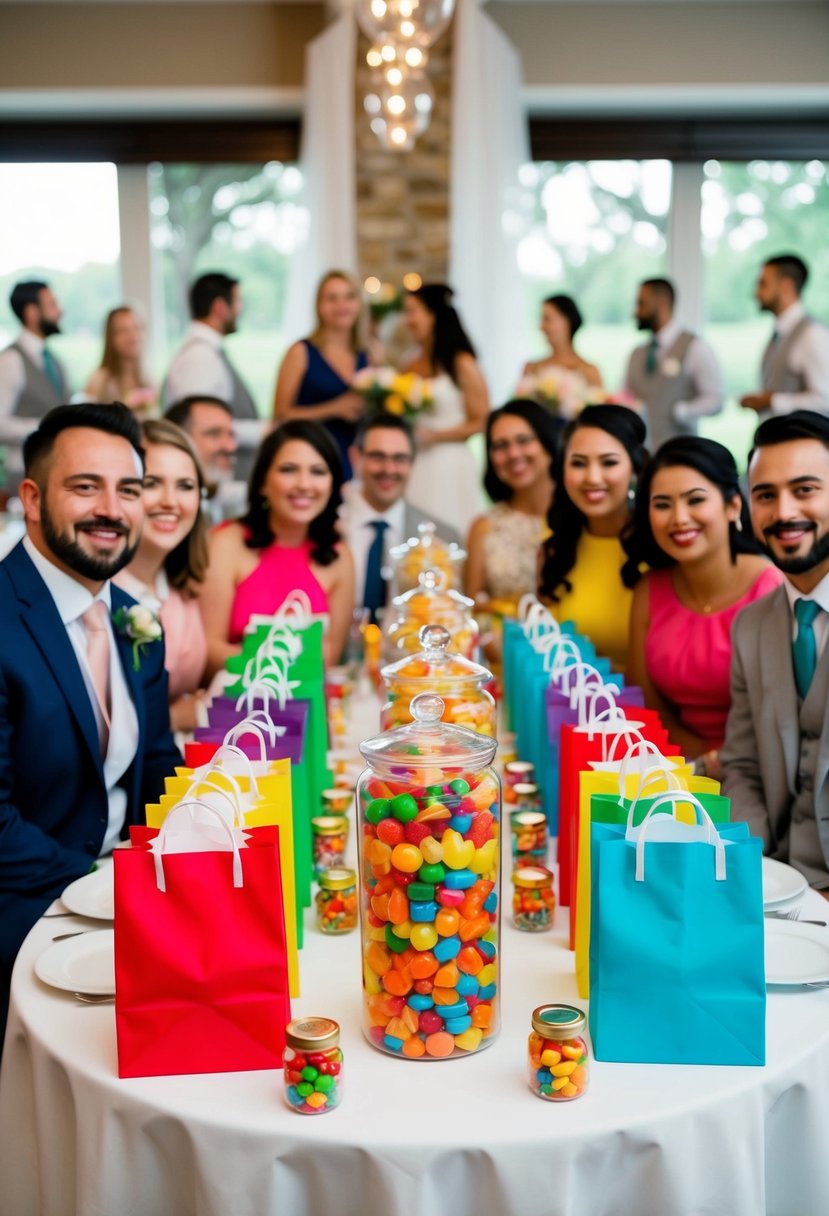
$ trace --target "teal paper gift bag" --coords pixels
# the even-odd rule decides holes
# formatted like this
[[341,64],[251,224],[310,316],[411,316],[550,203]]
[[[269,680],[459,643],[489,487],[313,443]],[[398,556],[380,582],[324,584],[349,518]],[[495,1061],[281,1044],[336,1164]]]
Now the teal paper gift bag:
[[[762,841],[748,835],[745,823],[716,828],[693,794],[673,791],[654,799],[651,810],[640,827],[593,824],[591,853],[590,1028],[596,1059],[616,1062],[733,1065],[763,1065],[765,1061],[765,1000]],[[653,815],[660,803],[679,801],[696,805],[701,821],[696,826],[678,822],[672,815]]]

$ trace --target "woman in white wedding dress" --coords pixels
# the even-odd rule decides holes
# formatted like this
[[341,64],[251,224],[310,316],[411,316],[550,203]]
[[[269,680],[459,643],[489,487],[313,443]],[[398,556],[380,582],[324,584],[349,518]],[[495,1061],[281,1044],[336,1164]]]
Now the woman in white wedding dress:
[[471,522],[483,509],[480,469],[466,441],[471,436],[482,431],[489,411],[488,390],[470,341],[451,302],[453,292],[444,284],[425,284],[406,295],[404,306],[405,324],[421,349],[416,358],[408,363],[406,369],[429,380],[434,401],[416,428],[417,454],[406,496],[413,506],[450,524],[464,537]]

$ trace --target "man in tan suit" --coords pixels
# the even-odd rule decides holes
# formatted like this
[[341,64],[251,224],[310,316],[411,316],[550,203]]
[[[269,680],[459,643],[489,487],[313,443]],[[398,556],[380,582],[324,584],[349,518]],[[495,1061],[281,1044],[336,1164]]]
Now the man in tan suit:
[[732,799],[732,818],[748,820],[753,832],[763,838],[765,854],[796,867],[829,900],[829,722],[826,711],[829,683],[829,417],[806,410],[768,419],[757,430],[748,469],[753,530],[787,580],[780,588],[738,613],[732,629],[731,706],[721,758],[725,772],[724,793]]

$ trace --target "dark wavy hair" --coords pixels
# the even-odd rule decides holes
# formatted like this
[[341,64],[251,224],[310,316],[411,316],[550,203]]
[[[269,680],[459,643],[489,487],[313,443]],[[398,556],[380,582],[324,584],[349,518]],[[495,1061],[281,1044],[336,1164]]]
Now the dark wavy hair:
[[554,294],[544,299],[543,303],[554,307],[567,321],[569,325],[571,341],[583,323],[583,317],[574,300],[565,294]]
[[455,365],[457,354],[467,353],[475,357],[476,353],[471,341],[465,331],[456,310],[451,302],[454,294],[451,288],[445,284],[425,284],[407,293],[419,300],[434,317],[434,327],[432,341],[431,361],[433,373],[442,368],[457,384]]
[[552,503],[547,518],[550,534],[541,546],[542,562],[539,581],[539,595],[555,602],[560,588],[567,592],[572,591],[572,585],[567,576],[575,564],[579,540],[586,523],[586,517],[573,503],[564,487],[564,470],[568,446],[573,436],[581,429],[590,428],[603,430],[623,446],[631,460],[634,478],[638,478],[647,465],[648,454],[644,444],[646,432],[645,423],[639,415],[627,407],[609,404],[587,406],[565,429],[562,443],[554,471],[555,486]]
[[270,510],[262,495],[262,487],[268,472],[282,447],[290,440],[297,440],[307,443],[321,456],[331,473],[333,482],[330,496],[323,510],[309,525],[308,538],[313,544],[311,558],[320,565],[325,566],[335,562],[337,555],[336,546],[340,539],[337,527],[338,512],[342,501],[341,492],[343,481],[342,465],[337,447],[327,430],[319,423],[310,420],[294,419],[283,423],[268,435],[259,448],[249,480],[248,491],[248,510],[240,521],[247,533],[244,544],[250,549],[263,549],[277,539],[270,526]]
[[550,471],[552,476],[554,463],[557,457],[564,425],[562,420],[533,400],[519,398],[511,400],[488,415],[485,432],[487,462],[483,479],[484,487],[492,502],[509,502],[513,496],[513,491],[494,471],[490,453],[493,427],[500,418],[506,415],[515,416],[526,422],[550,457]]
[[732,455],[721,443],[697,436],[682,436],[667,440],[650,459],[638,483],[632,524],[625,538],[626,561],[622,569],[622,579],[626,586],[634,588],[645,565],[653,570],[671,567],[677,563],[660,546],[654,537],[650,521],[650,501],[654,476],[660,469],[682,467],[692,469],[716,486],[726,504],[739,497],[741,531],[733,521],[729,526],[729,544],[732,564],[736,563],[738,553],[760,554],[762,550],[753,537],[749,508],[739,486],[738,471]]

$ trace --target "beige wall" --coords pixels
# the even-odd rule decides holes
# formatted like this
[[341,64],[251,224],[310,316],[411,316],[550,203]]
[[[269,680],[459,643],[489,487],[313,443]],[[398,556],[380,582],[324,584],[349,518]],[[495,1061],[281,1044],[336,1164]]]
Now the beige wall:
[[324,4],[255,4],[242,2],[199,5],[190,3],[134,4],[0,3],[0,89],[120,88],[265,88],[302,86],[305,43],[323,28],[326,20]]
[[782,0],[778,3],[695,3],[691,0],[679,3],[526,3],[495,1],[486,8],[521,52],[526,85],[713,84],[812,84],[829,82],[829,4]]

